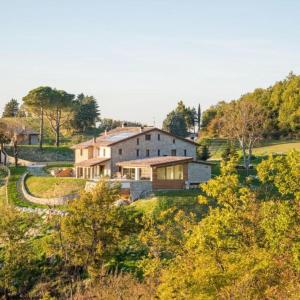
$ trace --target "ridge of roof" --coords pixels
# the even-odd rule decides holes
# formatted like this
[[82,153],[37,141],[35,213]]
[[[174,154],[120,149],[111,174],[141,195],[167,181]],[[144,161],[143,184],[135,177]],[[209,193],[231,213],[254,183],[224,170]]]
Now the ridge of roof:
[[118,127],[107,132],[102,133],[100,136],[78,144],[71,147],[72,149],[85,148],[95,145],[102,146],[111,146],[132,138],[139,136],[152,131],[156,130],[165,134],[192,144],[199,145],[192,140],[191,140],[178,136],[156,127]]

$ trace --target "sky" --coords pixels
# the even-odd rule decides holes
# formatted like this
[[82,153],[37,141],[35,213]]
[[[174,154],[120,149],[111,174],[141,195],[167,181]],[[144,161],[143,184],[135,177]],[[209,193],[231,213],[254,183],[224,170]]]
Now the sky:
[[286,77],[290,71],[300,75],[300,1],[285,0],[235,1],[231,0],[189,1],[172,0],[168,1],[144,0],[135,1],[51,0],[0,0],[0,110],[10,98],[16,98],[20,103],[28,91],[39,86],[51,86],[75,94],[83,93],[94,96],[98,101],[102,117],[134,121],[160,126],[163,119],[176,105],[179,100],[183,100],[188,106],[196,106],[200,103],[203,110],[222,100],[228,101],[259,87],[266,87]]

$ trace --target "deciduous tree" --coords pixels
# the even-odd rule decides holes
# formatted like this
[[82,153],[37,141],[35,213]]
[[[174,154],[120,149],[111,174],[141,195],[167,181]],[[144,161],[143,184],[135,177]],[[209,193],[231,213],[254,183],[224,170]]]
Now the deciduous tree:
[[261,139],[265,129],[265,122],[266,120],[265,113],[262,106],[258,102],[251,98],[251,95],[245,95],[240,101],[233,102],[226,106],[222,119],[221,131],[224,137],[226,137],[232,140],[237,140],[241,147],[243,155],[244,165],[248,173],[251,162],[252,152],[254,146],[257,141]]

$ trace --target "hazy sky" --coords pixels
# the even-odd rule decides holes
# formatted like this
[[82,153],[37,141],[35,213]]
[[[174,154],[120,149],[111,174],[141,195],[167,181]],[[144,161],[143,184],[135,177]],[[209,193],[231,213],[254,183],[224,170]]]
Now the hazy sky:
[[103,117],[141,121],[152,124],[154,117],[158,126],[168,111],[174,108],[177,101],[181,99],[189,105],[196,105],[200,102],[203,108],[222,100],[230,100],[257,87],[266,87],[278,80],[282,79],[292,70],[296,73],[300,73],[300,1],[283,0],[279,1],[238,1],[222,0],[190,1],[186,0],[158,1],[151,0],[127,1],[108,0],[104,1],[6,0],[0,0],[0,108],[11,98],[20,99],[31,89],[44,84],[76,94],[81,92],[97,97]]

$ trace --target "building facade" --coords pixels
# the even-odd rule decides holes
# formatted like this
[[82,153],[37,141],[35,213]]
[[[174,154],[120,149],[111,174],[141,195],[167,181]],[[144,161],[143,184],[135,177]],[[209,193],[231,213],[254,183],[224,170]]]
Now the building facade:
[[209,164],[196,161],[196,148],[197,144],[191,140],[178,137],[155,127],[120,127],[104,133],[98,137],[74,146],[75,154],[75,169],[76,177],[88,179],[95,181],[104,176],[114,180],[151,181],[153,189],[182,189],[188,184],[197,184],[200,182],[207,181],[211,175],[211,168]]

